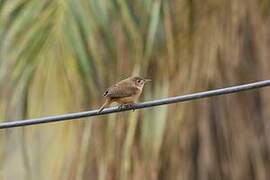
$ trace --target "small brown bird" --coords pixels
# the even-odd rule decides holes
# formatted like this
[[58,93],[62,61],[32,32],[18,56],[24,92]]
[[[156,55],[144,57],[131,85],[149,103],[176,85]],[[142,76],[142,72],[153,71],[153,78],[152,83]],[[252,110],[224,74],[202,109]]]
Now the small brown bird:
[[102,112],[103,109],[111,104],[111,103],[116,102],[120,104],[119,108],[121,108],[124,106],[132,106],[137,100],[140,96],[142,92],[145,83],[151,81],[150,79],[146,79],[136,76],[134,77],[130,77],[119,82],[109,88],[105,91],[103,95],[106,99],[104,104],[101,107],[98,112],[98,113]]

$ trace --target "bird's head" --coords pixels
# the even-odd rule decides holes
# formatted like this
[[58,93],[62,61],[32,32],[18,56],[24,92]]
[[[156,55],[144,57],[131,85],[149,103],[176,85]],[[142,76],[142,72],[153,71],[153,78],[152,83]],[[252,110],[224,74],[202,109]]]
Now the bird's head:
[[131,77],[131,80],[134,82],[135,86],[136,86],[140,88],[142,88],[146,82],[150,82],[152,80],[148,79],[145,79],[141,77],[135,76],[136,77]]

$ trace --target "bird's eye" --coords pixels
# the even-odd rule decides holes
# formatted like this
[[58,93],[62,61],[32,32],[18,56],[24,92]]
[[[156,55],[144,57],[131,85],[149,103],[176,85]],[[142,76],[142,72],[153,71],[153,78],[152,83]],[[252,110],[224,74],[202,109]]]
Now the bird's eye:
[[137,80],[137,83],[140,83],[141,81],[142,80]]

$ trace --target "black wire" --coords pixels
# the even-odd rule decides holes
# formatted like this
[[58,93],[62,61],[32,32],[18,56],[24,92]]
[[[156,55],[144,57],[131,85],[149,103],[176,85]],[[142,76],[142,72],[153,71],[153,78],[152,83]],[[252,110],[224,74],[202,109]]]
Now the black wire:
[[81,118],[94,116],[98,116],[122,111],[126,111],[134,109],[139,109],[162,105],[175,103],[180,102],[187,101],[219,95],[228,94],[254,89],[270,86],[270,80],[266,80],[264,81],[260,81],[258,82],[241,85],[230,87],[219,89],[196,93],[186,95],[167,98],[156,100],[140,103],[136,104],[132,107],[127,107],[120,109],[117,108],[119,107],[113,107],[104,109],[101,113],[97,114],[98,110],[94,110],[82,112],[68,114],[52,116],[33,119],[25,120],[20,120],[8,122],[0,123],[0,129],[16,127],[22,126],[26,126],[38,124],[54,122],[68,120]]

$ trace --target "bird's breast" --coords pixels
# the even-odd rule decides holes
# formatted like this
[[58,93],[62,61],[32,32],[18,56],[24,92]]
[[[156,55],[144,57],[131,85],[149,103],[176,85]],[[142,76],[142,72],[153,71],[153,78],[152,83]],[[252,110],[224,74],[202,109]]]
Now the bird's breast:
[[114,99],[114,101],[120,104],[126,104],[135,103],[136,100],[137,102],[137,98],[138,99],[140,94],[135,94],[137,95],[126,97],[118,98]]

